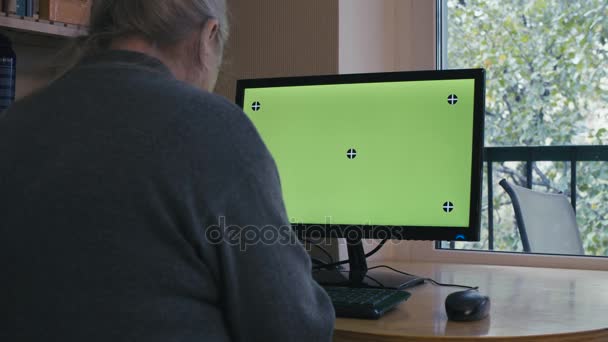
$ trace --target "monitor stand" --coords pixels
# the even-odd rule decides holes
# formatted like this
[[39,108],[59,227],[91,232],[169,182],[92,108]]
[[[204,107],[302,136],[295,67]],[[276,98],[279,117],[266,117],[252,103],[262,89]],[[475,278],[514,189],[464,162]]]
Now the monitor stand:
[[[349,262],[349,271],[342,271],[338,269],[323,269],[313,271],[313,277],[320,285],[331,286],[366,287],[396,289],[401,290],[425,283],[424,279],[419,277],[409,276],[388,270],[384,271],[374,270],[368,271],[365,253],[361,239],[347,239],[347,246]],[[348,273],[348,279],[344,274]]]

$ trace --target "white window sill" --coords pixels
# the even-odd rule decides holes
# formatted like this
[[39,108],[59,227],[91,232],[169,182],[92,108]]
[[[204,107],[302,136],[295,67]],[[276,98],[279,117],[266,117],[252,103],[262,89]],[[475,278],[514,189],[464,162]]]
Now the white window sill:
[[409,242],[403,241],[404,242],[388,243],[386,247],[388,249],[383,255],[383,259],[413,262],[434,262],[468,264],[499,265],[536,267],[593,270],[599,270],[608,271],[608,258],[604,257],[595,257],[573,256],[528,254],[482,251],[435,249],[435,243],[426,241]]

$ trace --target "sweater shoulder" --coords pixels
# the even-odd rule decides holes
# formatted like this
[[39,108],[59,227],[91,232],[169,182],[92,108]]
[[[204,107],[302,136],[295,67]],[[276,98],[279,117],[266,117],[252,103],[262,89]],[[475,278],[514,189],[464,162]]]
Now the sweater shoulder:
[[214,145],[220,151],[224,153],[233,153],[241,160],[247,163],[270,159],[270,155],[258,131],[248,116],[237,106],[223,97],[190,87],[183,92],[188,95],[186,101],[182,106],[180,121],[187,126],[194,144],[204,141],[206,145]]

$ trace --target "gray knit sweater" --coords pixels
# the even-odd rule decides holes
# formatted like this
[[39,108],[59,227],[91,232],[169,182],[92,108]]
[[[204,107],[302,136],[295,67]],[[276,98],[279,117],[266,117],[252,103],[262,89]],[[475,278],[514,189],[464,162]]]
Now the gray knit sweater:
[[205,93],[175,79],[161,62],[145,55],[123,51],[111,51],[87,59],[73,70],[43,90],[19,102],[0,117],[0,341],[276,341],[330,341],[335,315],[326,295],[311,278],[309,259],[288,225],[275,164],[254,127],[239,108],[217,96]]

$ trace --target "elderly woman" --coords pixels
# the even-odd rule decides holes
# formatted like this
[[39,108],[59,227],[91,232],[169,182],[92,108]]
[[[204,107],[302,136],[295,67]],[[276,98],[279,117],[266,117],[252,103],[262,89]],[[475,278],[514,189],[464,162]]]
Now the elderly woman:
[[[308,256],[294,237],[285,213],[276,166],[253,126],[240,109],[212,93],[228,31],[225,0],[94,0],[89,36],[79,39],[81,57],[74,67],[50,86],[19,102],[0,116],[0,242],[0,341],[20,341],[318,341],[331,339],[334,313],[326,294],[312,281]],[[271,234],[260,235],[271,227]]]

